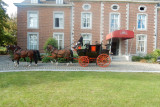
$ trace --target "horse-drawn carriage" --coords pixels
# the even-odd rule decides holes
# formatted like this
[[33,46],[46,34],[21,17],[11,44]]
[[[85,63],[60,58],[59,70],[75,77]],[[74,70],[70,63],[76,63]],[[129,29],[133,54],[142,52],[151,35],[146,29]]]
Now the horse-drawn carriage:
[[76,50],[79,57],[78,56],[78,61],[80,66],[84,67],[88,66],[89,63],[92,62],[96,61],[96,65],[97,64],[101,67],[105,67],[109,66],[109,65],[111,62],[111,60],[109,56],[109,50],[105,49],[102,49],[102,44],[92,45],[86,44],[86,45],[85,49],[81,49],[81,45],[80,47],[79,45],[77,49],[74,50]]
[[[56,60],[56,61],[58,65],[58,58],[64,58],[68,61],[70,61],[70,59],[73,63],[73,59],[77,59],[80,65],[80,66],[84,67],[88,66],[89,63],[92,62],[96,61],[96,65],[97,64],[101,67],[106,67],[110,65],[111,60],[109,56],[109,50],[105,49],[102,49],[102,44],[91,45],[89,44],[85,44],[85,48],[82,49],[81,47],[83,46],[83,40],[82,36],[78,42],[78,43],[79,44],[72,48],[77,52],[78,56],[79,57],[74,58],[73,55],[73,51],[70,49],[65,49],[59,50],[51,45],[49,45],[48,44],[47,49],[51,54],[51,56],[47,56]],[[41,60],[39,51],[37,50],[26,50],[19,48],[21,47],[15,46],[7,46],[7,50],[9,50],[13,52],[14,54],[14,56],[12,60],[17,60],[17,64],[14,65],[18,67],[20,58],[24,58],[25,61],[25,57],[29,57],[30,59],[30,63],[29,67],[31,64],[33,59],[34,59],[36,66],[37,64],[38,59]]]

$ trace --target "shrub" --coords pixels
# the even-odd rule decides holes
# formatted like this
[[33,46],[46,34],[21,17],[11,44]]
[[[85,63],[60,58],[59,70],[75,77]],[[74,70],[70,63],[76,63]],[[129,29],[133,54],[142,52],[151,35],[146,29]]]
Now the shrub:
[[51,45],[57,48],[58,46],[57,40],[53,38],[48,38],[48,39],[45,43],[43,47],[43,48],[47,54],[48,52],[47,53],[46,49],[48,45]]
[[148,60],[149,60],[153,57],[152,56],[151,54],[147,54],[147,55],[143,57],[143,59]]
[[160,56],[160,49],[157,49],[151,53],[153,63],[154,62],[156,62],[158,57]]
[[[78,58],[78,54],[73,54],[73,58]],[[77,59],[73,59],[73,62],[76,63],[79,61]]]
[[147,60],[147,63],[153,63],[153,61],[154,60],[151,59]]
[[132,61],[139,61],[143,59],[143,57],[139,56],[132,56]]
[[138,61],[142,62],[153,63],[157,62],[157,59],[160,55],[160,49],[156,49],[156,50],[151,53],[152,54],[146,54],[148,55],[141,57],[143,56],[134,56],[132,57],[132,61]]
[[61,63],[67,63],[67,60],[64,58],[58,58],[58,62]]
[[[43,56],[42,58],[42,62],[45,63],[47,63],[51,61],[55,62],[55,59],[52,58],[47,56]],[[58,62],[61,63],[67,63],[67,60],[64,58],[58,58]],[[73,62],[77,62],[76,58],[75,60],[74,58]]]
[[[29,57],[25,57],[27,63],[28,62],[30,62],[30,61]],[[22,62],[25,62],[24,59],[25,58],[20,58],[21,63]],[[33,59],[32,61],[34,61]]]
[[8,53],[5,51],[0,51],[0,55],[6,55]]
[[7,54],[6,49],[5,47],[0,47],[0,55],[4,55]]
[[45,56],[42,58],[42,63],[46,63],[51,61],[52,60],[53,60],[51,57]]

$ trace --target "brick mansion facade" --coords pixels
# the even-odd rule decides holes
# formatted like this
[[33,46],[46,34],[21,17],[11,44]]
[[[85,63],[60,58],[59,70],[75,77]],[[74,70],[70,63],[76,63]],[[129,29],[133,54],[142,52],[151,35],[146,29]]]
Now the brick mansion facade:
[[128,54],[134,55],[151,53],[154,49],[160,49],[160,1],[158,0],[25,0],[21,3],[15,3],[18,9],[17,15],[18,31],[17,38],[19,46],[23,48],[32,49],[37,49],[41,51],[39,52],[44,52],[43,48],[44,44],[49,37],[55,38],[58,42],[58,48],[71,48],[70,44],[75,44],[82,35],[84,43],[96,44],[96,42],[100,43],[107,44],[106,35],[114,31],[119,30],[129,30],[134,31],[134,39],[127,39],[117,38],[112,39],[112,45],[111,49],[114,55],[130,55]]

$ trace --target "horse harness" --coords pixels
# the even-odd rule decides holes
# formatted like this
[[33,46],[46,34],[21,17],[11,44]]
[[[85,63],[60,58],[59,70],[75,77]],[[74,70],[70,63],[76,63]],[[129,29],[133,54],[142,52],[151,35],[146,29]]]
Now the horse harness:
[[[18,49],[14,52],[17,54],[21,56],[21,51],[22,53],[23,49],[19,49],[18,51]],[[28,54],[28,51],[25,53]],[[26,51],[25,49],[24,51]],[[17,51],[19,52],[16,52]]]
[[57,58],[58,55],[61,55],[66,56],[67,53],[63,54],[65,55],[61,54],[58,54],[58,52],[59,51],[61,50],[56,50],[58,51],[56,52],[54,52],[53,48],[51,52],[51,53],[55,54]]
[[[21,55],[21,53],[22,49],[18,50],[17,47],[14,51],[14,53],[15,53],[19,55]],[[16,52],[17,51],[19,52]]]

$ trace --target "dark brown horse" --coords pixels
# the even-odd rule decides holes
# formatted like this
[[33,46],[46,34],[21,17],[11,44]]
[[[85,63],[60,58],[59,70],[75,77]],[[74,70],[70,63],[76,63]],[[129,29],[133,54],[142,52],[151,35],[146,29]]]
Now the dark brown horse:
[[[16,64],[14,65],[18,67],[20,58],[23,58],[25,62],[27,60],[24,58],[29,57],[30,61],[30,64],[27,66],[31,66],[32,62],[32,60],[34,60],[36,65],[37,65],[38,59],[41,60],[39,51],[37,50],[29,50],[25,49],[25,50],[20,48],[19,46],[8,45],[6,48],[7,48],[7,53],[9,51],[13,52],[13,57],[12,61]],[[17,60],[17,62],[13,61],[16,60]]]
[[[71,61],[73,64],[73,51],[70,49],[65,49],[59,50],[53,46],[52,45],[48,45],[47,48],[47,52],[48,50],[51,54],[51,56],[48,56],[56,60],[57,63],[55,64],[58,64],[58,60],[57,62],[58,58],[64,58],[68,61],[67,62]],[[68,64],[67,63],[67,65],[68,65]]]

